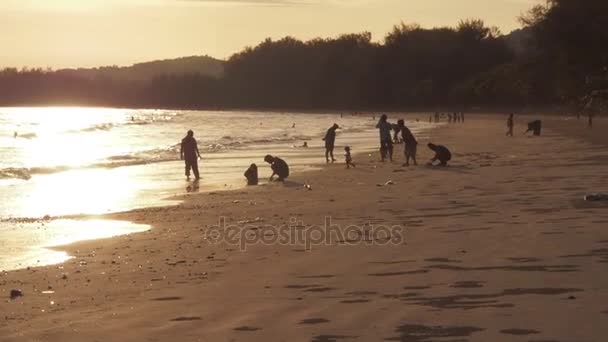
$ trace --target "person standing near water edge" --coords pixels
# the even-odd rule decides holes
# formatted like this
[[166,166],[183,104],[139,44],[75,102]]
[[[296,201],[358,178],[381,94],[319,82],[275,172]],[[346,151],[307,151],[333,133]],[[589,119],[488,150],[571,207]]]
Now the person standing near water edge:
[[404,146],[404,153],[406,160],[405,166],[409,166],[410,157],[413,161],[414,165],[417,165],[416,155],[417,153],[417,146],[418,142],[417,141],[408,127],[404,125],[404,120],[398,120],[398,125],[400,129]]
[[324,138],[323,139],[325,142],[326,153],[325,151],[326,162],[329,163],[329,158],[331,155],[331,161],[334,162],[336,161],[333,154],[335,142],[336,135],[336,131],[339,127],[338,125],[334,123],[334,125],[328,129]]
[[192,168],[195,177],[195,180],[199,180],[200,178],[198,166],[198,159],[201,157],[198,148],[196,139],[194,138],[194,134],[192,130],[189,130],[186,137],[182,139],[180,151],[180,158],[185,161],[185,174],[188,180],[190,180],[190,172]]
[[506,134],[506,136],[513,136],[514,120],[514,114],[510,114],[508,118],[507,123],[508,130]]
[[393,145],[392,141],[391,132],[392,127],[390,123],[387,122],[387,115],[383,114],[380,119],[376,126],[379,130],[380,138],[380,145],[381,159],[383,163],[387,155],[392,163]]

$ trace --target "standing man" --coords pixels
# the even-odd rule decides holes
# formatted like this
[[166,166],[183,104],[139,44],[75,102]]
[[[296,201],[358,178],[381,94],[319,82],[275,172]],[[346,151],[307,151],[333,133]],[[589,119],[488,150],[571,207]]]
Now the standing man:
[[324,138],[323,139],[325,142],[326,153],[325,151],[326,162],[329,163],[329,158],[331,155],[331,161],[334,162],[336,161],[333,154],[336,135],[336,131],[339,127],[338,125],[334,123],[334,125],[328,129],[326,134]]
[[393,149],[393,145],[392,141],[391,132],[392,127],[390,123],[387,122],[387,115],[382,115],[379,121],[376,126],[379,130],[380,138],[380,142],[381,148],[380,146],[381,158],[382,162],[384,162],[387,155],[392,163]]
[[186,137],[182,139],[180,153],[180,158],[185,161],[185,174],[188,180],[190,180],[190,172],[192,168],[195,177],[195,180],[199,180],[200,178],[198,166],[198,159],[201,158],[200,153],[197,146],[197,141],[195,140],[193,131],[189,130]]
[[507,123],[508,130],[506,134],[506,136],[513,136],[514,122],[514,115],[515,114],[511,113],[508,118]]
[[414,136],[408,127],[404,125],[404,120],[399,120],[398,123],[401,132],[404,145],[404,152],[406,160],[405,166],[409,166],[410,157],[413,161],[414,165],[417,165],[416,155],[417,153],[417,145],[418,143]]

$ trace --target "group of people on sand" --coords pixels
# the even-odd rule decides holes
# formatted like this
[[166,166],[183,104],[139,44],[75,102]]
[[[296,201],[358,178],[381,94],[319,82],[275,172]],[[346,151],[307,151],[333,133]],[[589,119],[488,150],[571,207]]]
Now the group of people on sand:
[[[380,136],[380,150],[382,163],[387,159],[393,162],[393,141],[404,144],[405,166],[410,166],[410,158],[415,166],[417,164],[417,141],[410,129],[406,126],[404,120],[398,120],[396,125],[389,123],[387,115],[382,115],[376,126],[379,130]],[[201,157],[193,131],[189,130],[181,142],[180,157],[185,163],[185,174],[188,181],[192,172],[196,182],[200,180],[198,161]],[[265,156],[264,161],[269,164],[273,172],[269,181],[277,180],[283,182],[289,175],[289,166],[283,159],[269,154]],[[339,125],[334,123],[327,131],[323,139],[325,143],[325,157],[327,163],[336,161],[334,154],[336,135]],[[446,166],[451,159],[451,153],[444,145],[426,144],[435,154],[428,164],[433,165],[437,160],[441,166]],[[244,174],[249,185],[258,185],[258,166],[252,163]],[[351,154],[351,146],[344,146],[344,153],[346,168],[356,167]],[[395,140],[390,132],[394,130]],[[402,135],[399,140],[398,134]]]
[[442,118],[447,117],[449,123],[457,123],[462,122],[463,124],[465,120],[465,116],[464,112],[460,112],[446,113],[435,112],[435,115],[431,114],[429,117],[429,123],[439,123]]
[[[401,119],[394,125],[388,122],[388,116],[383,114],[375,127],[379,129],[380,139],[380,148],[381,160],[383,163],[387,159],[392,162],[393,160],[393,142],[403,142],[404,146],[405,163],[404,166],[410,166],[410,158],[416,166],[418,161],[416,160],[418,142],[409,128],[405,125],[405,121]],[[440,165],[446,167],[452,156],[448,148],[442,145],[438,145],[428,142],[427,147],[436,153],[429,163],[431,166],[438,160]],[[393,129],[396,138],[401,133],[401,139],[395,139],[390,136]]]
[[[190,174],[193,173],[196,181],[200,181],[200,175],[198,165],[198,161],[201,157],[201,156],[193,131],[189,130],[186,136],[182,140],[180,150],[180,157],[185,163],[185,174],[188,180],[190,180]],[[269,163],[273,172],[269,180],[272,181],[276,175],[278,181],[284,181],[289,175],[289,166],[283,159],[270,155],[266,155],[264,159],[265,162]],[[251,164],[245,173],[249,185],[258,185],[258,172],[256,164]]]

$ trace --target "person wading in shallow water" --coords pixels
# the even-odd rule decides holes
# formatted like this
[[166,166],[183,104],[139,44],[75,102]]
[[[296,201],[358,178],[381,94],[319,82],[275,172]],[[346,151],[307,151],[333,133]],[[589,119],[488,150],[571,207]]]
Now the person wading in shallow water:
[[186,137],[182,139],[180,153],[180,158],[185,161],[185,174],[188,180],[190,179],[190,172],[192,168],[195,178],[195,180],[199,180],[200,178],[198,166],[198,159],[201,158],[200,153],[197,146],[197,142],[194,137],[194,132],[191,130],[189,130]]

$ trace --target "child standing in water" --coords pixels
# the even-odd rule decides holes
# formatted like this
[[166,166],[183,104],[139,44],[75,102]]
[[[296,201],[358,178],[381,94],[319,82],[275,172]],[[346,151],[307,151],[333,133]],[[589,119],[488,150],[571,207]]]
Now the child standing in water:
[[354,167],[355,167],[355,165],[352,160],[351,151],[350,147],[348,146],[347,145],[344,149],[345,151],[345,155],[346,167],[348,170],[351,166]]

